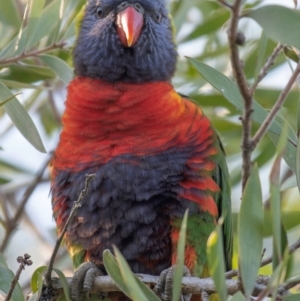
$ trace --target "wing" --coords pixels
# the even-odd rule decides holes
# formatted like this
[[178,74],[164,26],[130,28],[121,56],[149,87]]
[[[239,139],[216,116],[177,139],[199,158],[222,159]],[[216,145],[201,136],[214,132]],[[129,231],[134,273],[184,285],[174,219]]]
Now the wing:
[[224,250],[225,250],[225,257],[226,269],[230,270],[232,265],[231,260],[232,262],[233,242],[232,225],[231,202],[231,192],[229,180],[229,175],[227,166],[225,158],[225,152],[222,144],[220,140],[219,136],[217,136],[218,150],[218,155],[216,156],[216,160],[217,166],[213,177],[216,182],[219,186],[220,190],[215,196],[215,200],[217,204],[219,215],[219,217],[224,216],[224,222],[222,226]]

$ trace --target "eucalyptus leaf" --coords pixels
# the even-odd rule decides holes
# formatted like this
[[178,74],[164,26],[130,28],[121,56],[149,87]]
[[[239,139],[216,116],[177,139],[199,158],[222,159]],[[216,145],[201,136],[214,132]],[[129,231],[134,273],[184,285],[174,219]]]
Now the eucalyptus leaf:
[[[21,133],[35,148],[41,152],[46,152],[41,139],[35,126],[28,113],[15,97],[9,101],[9,102],[5,103],[3,107],[12,120],[15,125]],[[0,102],[2,102],[13,96],[11,92],[4,84],[0,82]]]
[[116,256],[116,258],[121,274],[123,281],[127,288],[127,292],[129,293],[128,297],[134,301],[149,301],[148,299],[140,288],[140,287],[137,283],[136,277],[133,274],[128,264],[125,259],[120,252],[115,246],[114,248],[114,252]]
[[18,12],[18,8],[15,1],[0,1],[0,13],[1,15],[7,23],[16,28],[20,28],[19,27],[21,24],[21,20],[20,15]]
[[283,300],[286,301],[299,301],[300,299],[300,294],[292,294],[294,295],[289,295],[284,297]]
[[67,85],[71,80],[73,76],[73,73],[71,69],[64,61],[57,57],[49,55],[40,55],[39,58],[52,69],[63,82]]
[[298,30],[300,27],[300,12],[297,10],[287,8],[287,7],[275,5],[267,5],[250,11],[245,14],[245,16],[252,18],[260,24],[268,36],[274,40],[282,43],[294,46],[300,50],[300,31]]
[[41,14],[38,22],[34,32],[31,36],[27,44],[29,46],[33,46],[39,43],[41,39],[50,34],[55,27],[57,23],[52,21],[57,19],[59,15],[60,4],[60,0],[54,0],[44,8]]
[[105,268],[108,274],[113,280],[122,292],[129,296],[129,292],[126,285],[125,284],[122,277],[121,272],[116,259],[112,253],[111,254],[110,250],[104,250],[103,255],[103,260]]
[[[236,84],[220,72],[209,66],[192,58],[187,58],[196,68],[200,73],[211,85],[222,93],[226,99],[240,111],[242,112],[244,108],[244,102],[242,97]],[[294,132],[290,125],[289,128],[288,137],[290,146],[287,146],[287,151],[284,155],[284,159],[292,170],[295,171],[295,164],[293,158],[295,158],[296,152],[295,146],[297,142],[297,137]],[[277,116],[273,121],[269,127],[268,134],[276,146],[282,131],[282,120]],[[252,116],[254,121],[259,122],[257,123],[262,124],[267,117],[268,113],[260,104],[253,100],[253,107],[254,111]]]
[[231,301],[246,301],[246,299],[244,295],[239,291],[239,293],[238,291],[235,295],[234,294],[230,300]]
[[188,217],[188,210],[187,210],[184,215],[182,222],[178,240],[177,251],[176,266],[174,274],[174,283],[172,293],[172,301],[177,301],[180,299],[181,289],[181,285],[183,274],[183,270],[185,254],[186,238],[187,223]]
[[40,275],[46,272],[47,268],[47,266],[42,266],[38,268],[37,268],[33,273],[31,277],[30,283],[31,289],[35,294],[37,292],[39,287],[39,283]]
[[247,298],[250,296],[253,290],[256,279],[261,262],[263,239],[263,217],[262,194],[257,164],[252,168],[252,172],[246,184],[242,197],[242,201],[240,211],[238,218],[238,248],[239,262],[244,291]]
[[26,48],[29,49],[33,46],[32,41],[34,41],[34,34],[35,34],[40,17],[45,4],[45,0],[29,0],[29,12],[27,30],[27,39]]
[[21,93],[14,95],[13,95],[7,99],[1,102],[0,103],[0,107],[7,103],[8,102],[12,99],[16,97],[16,96],[20,94]]
[[61,284],[63,288],[64,294],[64,296],[67,301],[71,301],[69,290],[69,286],[66,278],[62,271],[56,268],[53,268],[53,272],[54,270],[55,272],[58,276]]
[[[0,264],[0,291],[4,292],[6,294],[8,293],[12,284],[12,282],[15,276],[14,274],[9,268],[2,264]],[[19,284],[20,283],[16,283],[11,299],[13,301],[25,301],[21,287]]]
[[6,268],[8,268],[8,266],[4,257],[0,252],[0,265],[1,265]]
[[225,264],[223,244],[223,240],[221,228],[219,224],[214,231],[210,235],[207,242],[207,257],[210,275],[212,275],[215,285],[220,301],[227,301],[227,290],[225,280]]

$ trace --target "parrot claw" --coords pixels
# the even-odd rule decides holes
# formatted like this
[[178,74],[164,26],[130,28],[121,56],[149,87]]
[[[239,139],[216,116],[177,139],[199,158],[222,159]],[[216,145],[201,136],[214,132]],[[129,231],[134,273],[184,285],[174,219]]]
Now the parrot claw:
[[[82,264],[81,264],[77,270],[75,272],[71,282],[70,288],[70,292],[72,301],[82,301],[90,298],[90,294],[95,278],[104,274],[99,268],[98,266],[91,262],[86,262]],[[82,292],[84,292],[86,296],[83,296]]]
[[[162,271],[159,277],[159,279],[157,283],[154,288],[154,292],[164,301],[171,301],[172,299],[172,294],[174,275],[176,265],[174,265],[169,268]],[[191,297],[190,293],[189,295],[181,295],[181,301],[190,301]],[[189,270],[185,265],[183,275],[185,277],[190,277],[191,275]]]

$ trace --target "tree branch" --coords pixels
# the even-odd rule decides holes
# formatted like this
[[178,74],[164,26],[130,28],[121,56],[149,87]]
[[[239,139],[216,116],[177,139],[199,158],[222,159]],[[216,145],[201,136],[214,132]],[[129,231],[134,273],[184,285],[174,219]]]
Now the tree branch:
[[220,4],[221,4],[226,7],[232,10],[233,8],[233,6],[225,0],[219,0]]
[[228,37],[230,52],[231,63],[234,75],[241,94],[244,100],[244,110],[242,118],[241,117],[243,127],[242,144],[242,156],[243,160],[242,179],[242,189],[244,190],[247,180],[251,172],[251,156],[253,148],[251,142],[251,135],[252,121],[251,116],[253,111],[252,104],[252,96],[249,90],[247,82],[240,62],[238,46],[236,42],[239,18],[242,1],[240,0],[236,0],[232,7],[232,14],[229,28],[228,33]]
[[2,244],[0,248],[0,253],[3,253],[6,248],[9,241],[11,235],[17,226],[19,220],[30,197],[37,186],[42,180],[43,175],[45,170],[48,166],[51,159],[51,156],[44,164],[38,173],[36,177],[32,183],[26,190],[24,193],[23,197],[18,208],[18,209],[13,218],[11,218],[5,217],[9,219],[5,220],[6,226],[6,230],[4,238]]
[[[216,293],[216,290],[214,282],[212,278],[182,277],[182,294],[198,294],[206,296]],[[112,292],[121,291],[120,289],[109,276],[100,276],[96,277],[92,288],[91,293],[95,294]],[[253,296],[258,296],[258,298],[265,297],[271,294],[271,290],[267,287],[270,277],[262,276],[258,276],[253,292]],[[159,278],[159,276],[148,275],[144,274],[135,274],[147,287],[153,288],[156,284]],[[226,282],[227,291],[229,295],[233,295],[240,290],[239,283],[237,279],[227,279]],[[286,294],[287,290],[299,284],[300,281],[296,282],[284,284],[280,286],[278,291],[278,295],[282,295]],[[54,290],[56,291],[54,295],[59,295],[59,291],[62,291],[62,286],[58,278],[53,278],[52,281]],[[72,278],[68,277],[67,280],[70,286]]]
[[269,69],[274,63],[276,59],[284,47],[284,45],[280,43],[276,46],[276,47],[271,55],[267,60],[265,64],[262,68],[257,78],[249,90],[252,97],[258,85],[265,76],[266,76]]
[[58,43],[55,43],[49,46],[42,49],[36,50],[29,52],[22,53],[19,55],[12,58],[8,58],[6,59],[0,60],[0,65],[3,65],[17,62],[20,60],[25,59],[29,57],[33,57],[48,52],[52,50],[59,49],[63,49],[66,44],[63,40],[62,42]]
[[269,113],[264,122],[263,122],[258,130],[254,136],[252,140],[252,145],[254,149],[267,131],[270,125],[275,118],[278,112],[281,108],[287,97],[291,89],[298,77],[300,73],[300,60],[296,68],[283,91],[281,92],[275,104]]
[[[300,237],[296,242],[289,246],[289,250],[290,254],[294,252],[300,248]],[[234,269],[236,270],[232,270],[225,273],[226,278],[228,279],[234,277],[236,277],[238,274],[238,270]],[[262,267],[267,265],[271,263],[272,263],[273,257],[273,255],[272,255],[262,260],[262,261],[260,266]]]

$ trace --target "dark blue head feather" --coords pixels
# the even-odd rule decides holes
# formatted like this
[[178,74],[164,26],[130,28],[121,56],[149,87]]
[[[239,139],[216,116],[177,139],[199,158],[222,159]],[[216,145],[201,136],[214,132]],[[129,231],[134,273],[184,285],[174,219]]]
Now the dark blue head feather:
[[[90,0],[87,5],[84,17],[82,21],[78,39],[74,52],[74,57],[75,71],[76,75],[96,78],[108,81],[118,81],[135,82],[158,81],[169,80],[175,71],[177,52],[174,44],[172,30],[164,0]],[[128,48],[123,46],[117,33],[115,22],[119,6],[124,3],[129,5],[139,3],[142,7],[144,18],[144,23],[140,37],[132,47]],[[99,18],[99,9],[102,15]]]

